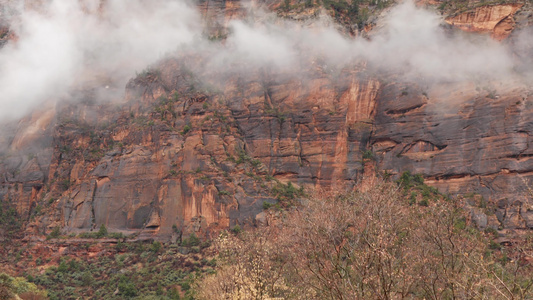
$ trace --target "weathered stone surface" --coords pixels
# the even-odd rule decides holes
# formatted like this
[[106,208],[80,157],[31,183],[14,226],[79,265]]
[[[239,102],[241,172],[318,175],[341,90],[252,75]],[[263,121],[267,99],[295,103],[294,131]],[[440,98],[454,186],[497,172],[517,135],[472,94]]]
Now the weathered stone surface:
[[[108,105],[89,100],[91,93],[84,93],[84,102],[73,105],[60,105],[55,109],[56,115],[45,130],[53,137],[42,143],[52,153],[44,163],[12,154],[2,166],[4,177],[4,200],[9,192],[18,202],[21,215],[33,215],[36,204],[44,208],[46,219],[37,217],[27,228],[35,233],[47,232],[59,225],[65,233],[98,230],[102,223],[111,231],[172,239],[175,230],[205,234],[213,229],[260,222],[263,202],[276,202],[270,191],[276,183],[269,178],[313,188],[351,187],[363,172],[362,153],[366,150],[377,105],[376,100],[381,87],[380,82],[366,75],[364,71],[342,73],[341,80],[316,70],[313,79],[304,81],[294,74],[287,73],[277,79],[273,73],[268,81],[259,76],[233,76],[223,83],[226,89],[223,94],[204,94],[191,90],[192,74],[181,73],[180,62],[171,59],[162,64],[160,74],[146,74],[128,83],[125,104],[119,109],[109,113]],[[13,140],[12,147],[39,141],[28,133],[35,122],[18,130]],[[23,187],[18,195],[13,192],[13,185],[19,182]]]
[[[408,84],[389,76],[382,81],[360,66],[349,66],[333,76],[311,63],[303,80],[296,71],[286,70],[270,72],[214,74],[194,66],[202,64],[202,56],[184,59],[167,59],[158,66],[159,72],[145,72],[128,83],[123,101],[119,104],[99,103],[89,88],[72,96],[80,101],[45,109],[25,119],[1,139],[3,155],[0,165],[0,198],[13,204],[27,222],[27,233],[44,235],[57,225],[66,233],[94,231],[104,224],[110,231],[139,234],[141,238],[179,239],[183,233],[208,234],[214,230],[237,225],[264,223],[268,221],[262,212],[263,202],[276,203],[271,190],[277,183],[270,179],[311,189],[348,189],[382,171],[397,175],[406,170],[425,175],[427,183],[450,195],[463,195],[474,191],[496,207],[489,211],[470,203],[472,220],[481,227],[502,228],[533,228],[533,211],[528,187],[533,175],[533,92],[529,86],[518,81],[487,83],[477,86],[473,83]],[[502,8],[492,8],[457,18],[455,24],[474,24],[477,28],[494,32],[501,21],[512,16],[519,6]],[[201,4],[220,21],[214,30],[241,12],[237,3]],[[371,149],[374,160],[364,157]]]
[[[395,175],[407,170],[424,175],[429,183],[443,192],[455,195],[475,192],[498,206],[493,217],[474,207],[471,218],[482,227],[531,228],[532,215],[527,198],[527,183],[533,177],[532,116],[533,91],[519,81],[483,86],[472,84],[437,84],[423,88],[417,85],[393,82],[382,83],[362,70],[344,73],[334,80],[317,70],[313,79],[304,82],[289,74],[265,81],[259,77],[231,77],[224,82],[225,90],[222,94],[200,94],[190,90],[190,78],[180,72],[179,61],[169,60],[163,64],[159,77],[148,74],[129,83],[125,105],[109,114],[107,106],[91,102],[57,107],[57,121],[47,123],[51,136],[43,150],[52,152],[47,163],[38,157],[9,156],[2,165],[2,196],[16,199],[20,213],[31,215],[37,204],[44,208],[46,217],[37,218],[27,227],[34,232],[46,232],[57,225],[67,232],[96,231],[103,223],[112,231],[171,239],[175,231],[204,233],[238,224],[254,224],[265,221],[261,214],[264,201],[275,202],[270,190],[274,184],[269,177],[309,188],[352,188],[362,179],[385,170]],[[362,155],[369,150],[374,152],[375,166]],[[22,141],[26,130],[18,130],[13,141]]]
[[524,4],[501,4],[497,5],[481,6],[469,11],[447,18],[446,22],[463,30],[474,32],[483,32],[490,33],[493,38],[497,40],[503,40],[511,33],[515,26],[515,22],[513,16]]
[[524,228],[526,220],[520,215],[521,207],[530,197],[527,193],[527,188],[532,177],[531,142],[533,94],[529,86],[516,82],[508,82],[503,84],[486,87],[463,85],[448,86],[446,89],[454,92],[443,93],[440,86],[426,91],[427,102],[415,109],[407,102],[401,114],[391,114],[391,107],[397,107],[403,98],[420,96],[410,94],[403,96],[399,93],[386,93],[387,89],[398,90],[393,87],[386,87],[378,100],[378,110],[376,116],[374,133],[371,139],[377,153],[379,168],[399,173],[405,170],[422,174],[428,179],[428,183],[437,187],[442,191],[454,195],[472,192],[479,193],[492,203],[499,203],[501,226],[508,228]]

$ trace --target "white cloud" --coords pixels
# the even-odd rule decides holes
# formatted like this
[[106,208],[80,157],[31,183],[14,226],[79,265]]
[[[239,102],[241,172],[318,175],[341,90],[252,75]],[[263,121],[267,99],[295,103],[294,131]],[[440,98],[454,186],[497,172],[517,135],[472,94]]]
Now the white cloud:
[[[255,12],[253,21],[234,20],[229,24],[230,34],[224,45],[202,40],[203,22],[196,8],[183,0],[108,0],[101,11],[99,0],[51,0],[44,9],[22,11],[11,19],[11,25],[19,39],[0,50],[0,119],[18,118],[43,101],[61,99],[72,87],[82,85],[96,75],[104,75],[123,87],[127,79],[168,53],[176,53],[178,47],[209,54],[209,66],[224,72],[238,65],[240,70],[249,71],[266,66],[270,68],[299,68],[299,63],[319,57],[332,67],[341,67],[354,60],[364,60],[377,69],[400,72],[408,78],[421,78],[450,81],[508,76],[516,67],[508,47],[491,40],[488,36],[476,36],[451,32],[444,29],[441,17],[433,12],[417,7],[410,1],[405,1],[389,11],[383,22],[383,26],[371,34],[370,39],[345,37],[321,18],[311,25],[279,19],[268,13]],[[522,34],[519,47],[531,49],[531,35]]]

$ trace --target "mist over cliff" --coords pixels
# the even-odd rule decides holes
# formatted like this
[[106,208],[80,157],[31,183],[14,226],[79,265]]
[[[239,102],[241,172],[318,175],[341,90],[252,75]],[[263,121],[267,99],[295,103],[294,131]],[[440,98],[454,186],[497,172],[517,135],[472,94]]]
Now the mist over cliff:
[[[329,69],[340,69],[355,61],[366,61],[370,68],[387,72],[396,72],[408,80],[452,81],[501,79],[515,74],[517,70],[527,74],[532,66],[515,59],[509,46],[495,41],[488,36],[474,36],[453,31],[443,25],[442,17],[434,11],[416,7],[410,0],[400,3],[384,13],[369,38],[350,38],[339,32],[328,17],[323,14],[311,22],[303,23],[280,18],[256,5],[249,5],[246,18],[229,22],[229,34],[223,43],[206,39],[205,21],[194,4],[186,1],[159,0],[155,1],[80,1],[54,0],[34,6],[22,6],[21,2],[11,1],[4,5],[4,17],[16,38],[7,43],[0,51],[0,119],[7,120],[19,118],[32,109],[46,102],[71,99],[70,91],[87,87],[100,89],[100,98],[107,100],[120,99],[127,80],[165,56],[179,56],[186,53],[204,54],[207,58],[204,67],[222,73],[232,71],[249,72],[265,67],[283,70],[296,70],[318,61]],[[526,32],[521,35],[516,46],[527,53],[531,47],[531,35]]]
[[[309,222],[340,229],[324,245],[336,253],[347,237],[360,238],[354,232],[374,220],[373,230],[401,219],[406,220],[389,235],[417,254],[400,257],[418,257],[434,246],[420,243],[425,234],[465,233],[459,239],[467,241],[472,235],[488,237],[478,245],[479,257],[485,260],[487,251],[499,251],[517,275],[509,260],[521,265],[526,251],[512,257],[506,249],[530,241],[533,218],[532,190],[533,174],[533,3],[487,3],[475,1],[403,2],[340,0],[193,1],[173,0],[0,0],[0,239],[0,269],[10,268],[13,275],[30,275],[50,292],[50,298],[121,298],[126,277],[144,293],[169,293],[176,285],[191,286],[188,276],[154,271],[152,261],[160,261],[168,272],[187,268],[196,273],[198,264],[176,258],[187,252],[194,256],[223,230],[239,239],[255,228],[260,232],[272,229],[271,241],[283,236],[278,225],[302,229],[286,234],[286,244],[272,244],[274,248],[305,249],[294,242],[294,232],[309,233]],[[61,265],[75,266],[67,257],[84,263],[69,280],[76,290],[67,289],[66,277],[56,275]],[[105,265],[109,272],[82,276],[98,280],[92,285],[80,281],[78,270]],[[411,262],[401,262],[415,278],[425,278]],[[327,236],[318,226],[317,239],[300,234],[303,245]],[[466,249],[450,256],[470,259],[472,251]],[[284,225],[276,220],[291,218],[292,213],[304,217]],[[390,211],[390,222],[371,215]],[[160,242],[168,243],[173,252],[162,251]],[[477,270],[454,278],[470,279]],[[434,264],[418,259],[423,269]],[[219,264],[193,260],[213,268]],[[347,222],[338,222],[337,216],[348,216]],[[524,278],[531,274],[529,262]],[[487,282],[481,279],[479,292]]]
[[200,21],[197,13],[192,6],[180,1],[108,1],[104,9],[100,10],[99,1],[50,1],[37,7],[22,8],[9,18],[10,26],[17,39],[10,42],[0,51],[0,88],[3,92],[0,101],[2,119],[20,117],[29,110],[43,102],[70,98],[68,94],[71,89],[98,86],[123,90],[126,80],[142,70],[168,52],[173,51],[182,43],[191,44],[195,36],[201,32]]

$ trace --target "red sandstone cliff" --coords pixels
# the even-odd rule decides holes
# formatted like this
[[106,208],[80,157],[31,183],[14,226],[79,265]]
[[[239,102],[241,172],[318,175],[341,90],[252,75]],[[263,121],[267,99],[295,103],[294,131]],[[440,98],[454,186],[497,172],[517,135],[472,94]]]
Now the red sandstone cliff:
[[[398,83],[393,76],[383,79],[370,74],[361,66],[351,66],[334,76],[314,65],[309,66],[307,79],[301,79],[294,73],[233,74],[215,86],[207,84],[215,74],[194,74],[194,60],[168,59],[151,71],[144,72],[129,82],[121,105],[99,103],[92,89],[82,90],[73,96],[79,102],[46,108],[24,119],[5,141],[6,149],[0,168],[0,196],[3,202],[14,206],[25,221],[27,234],[45,234],[58,225],[66,234],[96,230],[103,224],[111,231],[140,234],[146,237],[175,238],[177,231],[208,233],[211,229],[261,222],[263,202],[276,203],[272,189],[278,184],[273,179],[308,188],[352,188],[362,180],[364,174],[387,172],[396,176],[406,170],[423,174],[430,184],[451,195],[477,192],[496,207],[490,211],[472,208],[472,214],[480,226],[507,228],[533,228],[533,210],[527,194],[527,184],[533,175],[531,137],[532,89],[520,83],[496,84],[489,88],[473,84],[437,85],[426,88]],[[521,6],[509,5],[479,9],[476,13],[456,16],[453,23],[461,28],[485,30],[497,34],[501,21],[512,16]],[[237,14],[226,7],[217,8],[216,15],[227,11],[227,19]],[[373,151],[375,162],[368,159],[368,151]]]

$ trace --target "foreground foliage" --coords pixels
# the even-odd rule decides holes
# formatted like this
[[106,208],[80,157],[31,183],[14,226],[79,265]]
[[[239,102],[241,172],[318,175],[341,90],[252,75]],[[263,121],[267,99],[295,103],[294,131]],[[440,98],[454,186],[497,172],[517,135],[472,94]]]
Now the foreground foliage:
[[[525,251],[506,252],[489,241],[489,235],[469,226],[467,217],[461,209],[461,205],[444,197],[423,205],[414,205],[401,181],[399,186],[393,183],[379,183],[367,192],[344,195],[321,195],[313,197],[304,205],[293,210],[285,220],[277,220],[277,225],[261,228],[253,232],[243,232],[238,235],[224,234],[215,243],[222,263],[214,274],[206,277],[197,285],[199,299],[269,299],[273,298],[292,299],[395,299],[399,298],[436,299],[526,299],[533,297],[531,271]],[[424,185],[418,182],[414,186],[420,190]]]
[[41,299],[46,299],[47,295],[45,291],[40,290],[35,284],[28,282],[25,278],[19,277],[12,277],[4,273],[0,273],[0,299],[35,299],[33,300]]
[[21,255],[10,265],[27,265],[19,275],[26,276],[16,278],[0,273],[0,299],[20,299],[12,297],[18,295],[23,299],[162,299],[193,299],[194,294],[191,288],[195,279],[205,273],[212,272],[217,262],[208,256],[208,244],[201,242],[192,234],[179,245],[175,244],[164,245],[158,242],[120,242],[116,245],[94,242],[83,244],[72,244],[68,247],[69,251],[60,256],[41,256],[39,252],[33,252],[30,248],[26,249],[35,255]]

